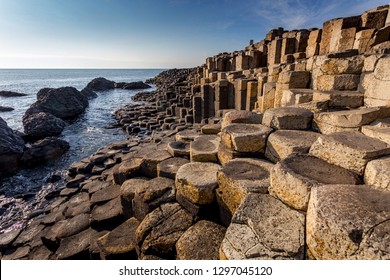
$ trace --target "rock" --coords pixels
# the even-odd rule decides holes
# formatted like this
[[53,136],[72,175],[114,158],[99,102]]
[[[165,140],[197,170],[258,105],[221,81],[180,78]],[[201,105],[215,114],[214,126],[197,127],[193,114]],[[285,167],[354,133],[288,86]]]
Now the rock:
[[89,248],[90,244],[91,230],[87,229],[75,235],[62,239],[59,247],[56,253],[56,258],[64,260],[65,259],[72,259],[76,260],[89,259]]
[[368,185],[373,186],[379,189],[387,191],[390,191],[390,157],[383,157],[385,158],[381,158],[374,160],[370,161],[366,166],[364,174],[364,182]]
[[245,198],[250,193],[268,193],[268,188],[270,185],[270,179],[269,181],[270,174],[273,164],[266,161],[257,159],[244,158],[242,159],[234,159],[230,161],[225,165],[222,168],[218,173],[218,191],[220,194],[220,198],[230,214],[232,216]]
[[104,254],[106,259],[116,259],[126,257],[126,259],[136,259],[135,245],[136,247],[136,238],[135,234],[136,230],[139,225],[138,220],[134,218],[130,218],[112,231],[104,235],[97,240],[98,245]]
[[90,202],[92,206],[98,203],[106,202],[110,200],[114,199],[120,196],[121,188],[121,186],[117,185],[110,185],[92,194]]
[[164,177],[169,178],[175,180],[177,172],[181,166],[190,162],[190,161],[184,158],[180,158],[174,157],[176,158],[171,158],[163,161],[161,162],[157,165],[157,169],[158,177]]
[[319,91],[314,91],[313,97],[313,101],[328,101],[328,108],[356,108],[360,107],[364,105],[364,94],[357,91],[325,91],[327,92]]
[[27,167],[34,167],[38,165],[48,163],[56,159],[61,156],[69,149],[69,145],[66,141],[52,137],[48,137],[35,143],[23,153],[23,155],[20,160],[23,165]]
[[0,96],[3,97],[19,97],[26,96],[29,94],[15,92],[9,91],[0,91]]
[[141,166],[142,174],[148,177],[152,178],[157,177],[157,165],[161,162],[172,157],[166,150],[156,149],[158,150],[153,150],[149,151],[144,155],[143,156],[143,161]]
[[90,209],[91,205],[89,195],[86,193],[82,192],[77,194],[70,198],[68,202],[66,202],[62,205],[64,205],[67,207],[64,213],[67,218],[77,216],[81,214],[88,213],[90,213]]
[[375,138],[384,142],[390,145],[390,127],[386,127],[374,126],[368,125],[370,126],[363,126],[361,130],[361,132],[365,135],[370,137]]
[[49,113],[55,116],[55,117],[63,119],[76,117],[77,116],[84,112],[85,109],[88,105],[88,99],[83,95],[76,89],[72,87],[64,87],[56,89],[48,88],[41,89],[37,94],[37,101],[33,104],[30,107],[26,112],[23,119],[27,118],[31,115],[36,113],[43,112]]
[[229,112],[225,115],[223,120],[221,126],[222,129],[231,124],[239,123],[250,124],[261,124],[262,120],[262,115],[254,112],[253,112],[235,110]]
[[113,89],[115,88],[115,82],[111,81],[101,77],[93,79],[91,82],[90,81],[86,87],[86,89],[88,89],[94,91],[103,91]]
[[62,119],[58,118],[53,115],[49,113],[40,112],[40,113],[33,114],[26,116],[23,120],[23,124],[25,132],[29,138],[34,140],[41,139],[52,136],[56,136],[60,135],[64,128],[65,128],[66,124]]
[[264,114],[262,124],[269,127],[274,129],[295,130],[308,130],[311,126],[311,122],[313,118],[313,113],[309,110],[301,108],[286,107],[284,108],[276,108],[267,110]]
[[143,81],[136,81],[138,82],[122,83],[115,83],[115,88],[117,88],[129,90],[148,89],[152,87],[151,86],[142,82]]
[[190,158],[192,162],[218,162],[219,137],[217,137],[213,135],[202,135],[204,136],[197,137],[194,141],[190,143]]
[[8,107],[0,106],[0,112],[9,112],[14,110],[14,108],[10,107]]
[[219,165],[212,163],[205,163],[195,162],[183,165],[178,171],[176,177],[176,184],[177,192],[184,196],[191,202],[195,204],[202,205],[208,204],[212,203],[215,199],[214,191],[217,187],[217,173],[220,169]]
[[22,246],[24,247],[20,247],[15,250],[9,251],[2,257],[2,260],[15,260],[26,259],[28,256],[30,251],[30,247],[28,246]]
[[270,160],[275,163],[281,160],[286,158],[294,153],[308,153],[310,148],[320,135],[321,134],[309,131],[287,130],[279,130],[270,134],[267,141],[267,145],[265,154],[266,158]]
[[123,162],[119,165],[116,165],[113,170],[113,172],[114,182],[119,185],[121,185],[127,180],[141,175],[141,166],[144,160],[141,158],[132,158],[128,160]]
[[82,89],[80,93],[85,97],[88,99],[93,99],[98,97],[96,93],[92,90],[86,87],[85,89],[84,87],[83,91]]
[[337,132],[329,135],[321,135],[313,145],[310,150],[310,154],[320,158],[330,163],[350,170],[360,175],[363,175],[364,169],[368,161],[390,154],[390,146],[381,141],[364,135],[358,132]]
[[190,155],[190,145],[188,142],[178,141],[172,141],[174,142],[169,142],[167,146],[167,151],[174,157],[189,157]]
[[37,247],[35,247],[30,250],[28,258],[30,260],[48,260],[51,258],[52,254],[52,252],[43,245]]
[[190,141],[194,141],[195,139],[196,138],[200,136],[198,132],[193,130],[183,130],[185,131],[178,132],[175,137],[176,139],[176,141],[185,141],[189,142]]
[[0,249],[2,250],[5,248],[9,247],[16,238],[18,237],[22,230],[20,229],[14,229],[16,230],[9,231],[0,235]]
[[17,134],[9,127],[8,127],[6,122],[0,117],[0,178],[13,173],[18,169],[19,165],[19,160],[23,153],[24,147],[24,142],[22,138]]
[[129,218],[133,216],[133,209],[132,202],[134,198],[136,190],[136,189],[145,184],[149,181],[145,178],[134,178],[132,179],[126,180],[122,185],[120,189],[121,202],[123,210],[125,217]]
[[227,230],[220,249],[220,259],[237,260],[262,259],[281,259],[288,260],[304,258],[305,244],[305,215],[292,209],[285,205],[280,201],[266,194],[249,194],[233,216],[232,222]]
[[136,231],[136,237],[139,255],[142,259],[142,255],[151,255],[173,257],[176,242],[182,235],[193,223],[193,217],[177,203],[168,203],[162,205],[147,215],[143,221],[141,222]]
[[226,230],[225,228],[215,223],[206,220],[202,220],[197,223],[189,228],[179,239],[176,244],[177,260],[219,260],[219,249],[225,234]]
[[345,259],[362,259],[366,260],[373,259],[390,259],[389,241],[390,217],[390,193],[385,191],[377,190],[368,187],[364,185],[357,186],[345,185],[331,185],[313,189],[310,200],[307,215],[307,224],[306,228],[307,244],[310,251],[316,259],[330,259],[334,260]]
[[264,153],[267,139],[268,135],[272,132],[272,129],[262,125],[256,124],[232,124],[227,126],[222,130],[221,137],[221,144],[225,147],[231,150],[243,153]]
[[114,199],[109,201],[102,205],[96,205],[93,209],[91,215],[91,222],[93,227],[96,228],[102,226],[114,227],[122,223],[124,219],[122,206],[120,197]]
[[158,207],[162,204],[170,202],[175,200],[176,189],[175,186],[175,181],[168,178],[158,177],[137,186],[134,197],[132,203],[134,213],[134,217],[141,221],[145,218],[146,215]]
[[218,134],[220,131],[221,133],[221,124],[209,124],[202,126],[201,130],[202,134],[213,134],[211,135]]
[[356,90],[360,81],[360,75],[358,74],[342,74],[338,75],[324,75],[317,77],[316,89],[322,91],[343,90]]
[[357,184],[361,182],[355,174],[347,170],[329,163],[323,160],[310,155],[293,155],[279,162],[274,168],[271,173],[271,184],[269,189],[269,193],[294,209],[306,211],[310,195],[311,190],[319,185],[338,184]]

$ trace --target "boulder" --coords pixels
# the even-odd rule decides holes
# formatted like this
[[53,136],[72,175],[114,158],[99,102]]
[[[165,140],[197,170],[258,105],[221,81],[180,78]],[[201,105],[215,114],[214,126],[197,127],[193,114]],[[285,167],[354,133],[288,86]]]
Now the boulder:
[[271,182],[269,190],[270,194],[295,209],[305,211],[307,208],[311,190],[320,185],[335,184],[339,183],[344,184],[357,184],[361,182],[355,174],[343,168],[336,166],[316,157],[309,155],[295,154],[277,163],[271,173]]
[[103,91],[113,89],[115,88],[115,82],[111,81],[101,77],[93,79],[91,82],[90,81],[86,87],[88,89],[94,91]]
[[45,88],[40,90],[37,94],[37,101],[33,104],[30,107],[26,112],[23,119],[28,118],[32,114],[42,112],[50,113],[56,117],[61,119],[72,118],[77,116],[84,112],[86,107],[88,106],[88,99],[76,89],[72,87],[63,87],[55,89],[51,88]]
[[64,128],[65,128],[66,124],[62,119],[58,118],[53,115],[49,113],[40,112],[34,114],[28,115],[23,118],[23,122],[24,130],[25,134],[31,139],[41,139],[52,136],[56,136],[60,135]]
[[147,215],[137,228],[136,233],[137,248],[138,254],[141,258],[145,255],[153,255],[172,258],[175,251],[175,245],[178,240],[183,234],[193,223],[194,218],[177,203],[168,203],[162,205]]
[[9,127],[5,121],[0,117],[0,177],[2,177],[13,173],[18,170],[19,164],[19,160],[23,153],[24,148],[25,148],[23,139]]
[[301,108],[289,107],[282,108],[276,108],[267,110],[264,114],[262,124],[269,127],[274,129],[295,130],[308,130],[311,126],[311,122],[313,118],[313,113],[309,110]]
[[179,239],[176,244],[177,260],[219,260],[219,249],[227,229],[219,225],[210,221],[203,220],[198,222],[194,225],[189,228]]
[[132,90],[147,89],[151,88],[151,86],[141,81],[138,81],[134,82],[126,83],[124,82],[120,83],[116,83],[114,84],[115,88],[125,89],[128,90]]
[[85,89],[84,87],[83,91],[82,89],[80,93],[85,97],[88,99],[92,99],[97,98],[97,94],[92,90],[86,87]]
[[48,137],[33,144],[23,154],[20,160],[22,164],[26,167],[34,167],[41,164],[45,164],[50,162],[56,159],[61,156],[69,149],[69,145],[66,141],[56,138],[52,137]]
[[294,153],[308,153],[310,148],[320,135],[321,134],[309,131],[287,130],[279,130],[270,134],[267,141],[267,145],[265,154],[266,158],[273,162],[277,162],[286,158]]
[[368,163],[365,169],[364,176],[364,181],[367,185],[372,186],[379,189],[387,191],[390,191],[390,157],[384,157],[368,162]]
[[390,193],[385,191],[377,190],[364,185],[356,186],[352,185],[329,185],[313,189],[311,195],[307,213],[306,238],[308,247],[312,255],[317,259],[328,259],[332,260],[349,259],[361,259],[368,260],[373,259],[377,260],[390,258],[390,251],[389,247],[390,241]]
[[225,165],[222,168],[218,173],[218,190],[221,202],[223,202],[223,205],[230,214],[232,216],[245,198],[250,193],[268,193],[268,190],[270,183],[269,177],[273,164],[264,160],[256,159],[244,158],[242,159],[234,159],[230,161]]
[[369,161],[386,155],[390,155],[390,146],[384,142],[364,135],[358,132],[337,132],[329,135],[321,135],[313,145],[310,150],[310,154],[320,158],[330,163],[350,170],[362,176],[366,165]]
[[202,205],[210,204],[215,200],[215,196],[214,192],[217,187],[217,173],[220,169],[220,165],[213,163],[194,162],[183,165],[178,171],[176,177],[176,184],[177,192],[187,198],[191,202],[195,204]]
[[281,259],[285,260],[304,259],[305,243],[305,217],[302,213],[292,209],[287,206],[280,201],[267,194],[251,193],[245,199],[232,218],[232,222],[227,230],[220,249],[220,259],[237,260],[257,260],[261,259],[266,260]]

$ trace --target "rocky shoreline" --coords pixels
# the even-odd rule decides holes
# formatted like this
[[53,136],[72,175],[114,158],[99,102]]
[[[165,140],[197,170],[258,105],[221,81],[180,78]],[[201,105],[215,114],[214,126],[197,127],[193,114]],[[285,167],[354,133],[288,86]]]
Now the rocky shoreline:
[[134,98],[135,103],[114,112],[118,123],[131,137],[128,141],[111,144],[69,167],[66,185],[49,201],[47,207],[30,219],[25,228],[8,231],[0,235],[1,259],[138,259],[142,260],[187,259],[390,259],[390,117],[389,79],[390,75],[390,18],[388,5],[368,11],[360,16],[330,20],[320,29],[287,31],[280,29],[271,30],[264,40],[247,46],[245,51],[221,54],[207,59],[205,65],[191,69],[174,69],[163,72],[148,82],[158,85],[154,93],[138,93]]

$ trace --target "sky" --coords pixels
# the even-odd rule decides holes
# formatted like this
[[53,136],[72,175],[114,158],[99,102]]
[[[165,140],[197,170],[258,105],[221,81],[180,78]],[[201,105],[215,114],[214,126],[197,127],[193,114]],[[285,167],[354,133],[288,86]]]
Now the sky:
[[191,67],[203,64],[206,57],[225,52],[244,49],[251,39],[258,41],[262,40],[270,29],[280,27],[287,29],[322,27],[322,23],[329,19],[360,14],[365,11],[381,5],[388,4],[389,0],[243,0],[83,0],[0,0],[0,68],[158,68]]

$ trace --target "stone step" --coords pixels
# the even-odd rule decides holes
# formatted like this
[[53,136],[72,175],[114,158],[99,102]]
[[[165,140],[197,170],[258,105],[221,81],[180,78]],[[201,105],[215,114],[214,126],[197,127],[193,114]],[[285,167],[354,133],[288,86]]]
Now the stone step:
[[353,185],[328,185],[315,188],[313,187],[307,212],[306,235],[307,245],[310,252],[315,259],[322,260],[359,259],[367,260],[372,259],[378,260],[383,259],[390,259],[389,242],[390,244],[390,192],[376,190],[364,185],[357,186]]
[[235,111],[230,111],[226,113],[224,117],[221,125],[221,129],[222,129],[231,124],[241,123],[248,124],[261,124],[262,120],[262,114],[254,113],[256,112],[251,112],[240,110],[233,110]]
[[177,171],[178,171],[181,166],[190,162],[188,159],[175,157],[163,161],[159,163],[157,167],[157,171],[158,177],[164,177],[169,178],[175,180]]
[[336,90],[332,91],[313,91],[313,101],[328,101],[328,108],[356,108],[360,107],[364,105],[364,94],[357,91],[339,91]]
[[347,131],[359,131],[363,125],[369,124],[375,120],[382,117],[387,117],[389,114],[389,108],[384,108],[373,107],[371,108],[362,108],[350,110],[344,110],[325,112],[320,112],[314,115],[314,123],[321,133],[325,134],[329,134],[334,132]]
[[289,157],[277,163],[271,173],[271,185],[270,183],[269,193],[294,209],[306,211],[310,195],[310,191],[314,188],[320,185],[335,184],[356,184],[360,183],[358,176],[352,172],[340,167],[331,164],[319,158],[309,155],[297,154]]
[[287,260],[300,259],[304,259],[305,235],[305,215],[298,211],[291,209],[280,201],[267,194],[262,194],[254,193],[248,195],[235,213],[223,239],[220,250],[220,260],[242,260],[283,259]]
[[284,92],[283,93],[281,101],[281,107],[296,106],[296,105],[309,102],[313,100],[313,90],[309,89],[287,89],[282,91]]
[[390,146],[384,142],[364,135],[358,132],[338,132],[328,135],[321,135],[313,145],[310,150],[310,154],[320,158],[330,163],[350,170],[362,176],[366,165],[370,161],[386,155],[390,155]]
[[267,141],[267,145],[265,154],[266,158],[273,162],[277,162],[286,158],[294,153],[308,153],[311,146],[318,138],[321,134],[310,131],[288,130],[279,130],[275,132],[270,134]]
[[361,132],[365,135],[382,141],[390,145],[390,127],[386,127],[370,126],[363,126],[361,130]]
[[313,113],[309,110],[301,108],[287,107],[283,108],[276,108],[267,110],[264,114],[262,124],[269,127],[274,129],[295,130],[306,130],[310,128],[313,117]]
[[218,153],[219,145],[220,141],[218,136],[214,135],[202,135],[197,138],[192,142],[190,144],[190,157],[191,161],[196,162],[218,162]]
[[230,219],[239,206],[248,194],[249,193],[268,193],[268,188],[270,184],[269,177],[273,164],[265,160],[246,158],[234,159],[228,162],[218,173],[218,190],[222,204],[220,204],[220,208],[224,207],[226,212],[230,213]]
[[189,157],[190,155],[190,143],[182,141],[172,141],[167,144],[167,151],[174,157]]
[[317,77],[316,86],[316,90],[324,91],[341,90],[356,90],[360,81],[360,75],[358,74],[340,74],[338,75],[324,75]]

